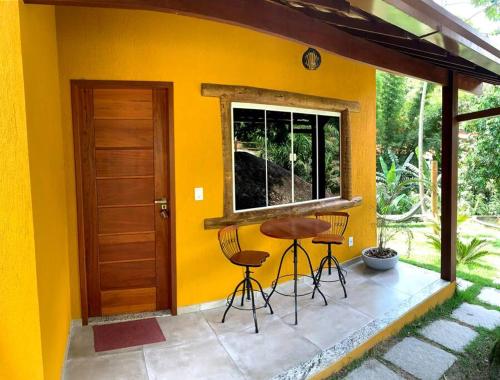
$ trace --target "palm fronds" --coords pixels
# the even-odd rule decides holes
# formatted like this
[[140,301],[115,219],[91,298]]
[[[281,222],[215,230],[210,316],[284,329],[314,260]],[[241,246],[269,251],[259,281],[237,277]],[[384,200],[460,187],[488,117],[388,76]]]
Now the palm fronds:
[[483,249],[487,243],[487,241],[476,238],[474,238],[468,242],[466,242],[460,239],[457,239],[456,247],[457,255],[457,263],[467,265],[473,263],[478,259],[490,253],[488,250]]
[[[486,248],[489,241],[475,237],[468,241],[458,236],[456,243],[456,256],[458,265],[468,265],[472,264],[480,258],[487,255],[492,253]],[[441,251],[441,226],[438,220],[435,220],[432,224],[432,233],[425,234],[428,244],[438,251]],[[468,217],[461,215],[457,219],[457,223],[459,226],[466,221]]]

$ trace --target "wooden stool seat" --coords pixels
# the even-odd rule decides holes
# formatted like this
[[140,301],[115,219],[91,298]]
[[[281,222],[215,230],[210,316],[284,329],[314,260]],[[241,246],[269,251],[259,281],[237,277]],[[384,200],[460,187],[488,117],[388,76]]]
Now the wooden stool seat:
[[340,235],[330,234],[321,234],[312,239],[312,243],[319,244],[342,244],[344,240],[344,237]]
[[269,253],[262,251],[253,251],[248,250],[244,251],[241,251],[234,254],[230,259],[231,262],[236,265],[243,266],[256,267],[260,267],[266,260],[270,256]]

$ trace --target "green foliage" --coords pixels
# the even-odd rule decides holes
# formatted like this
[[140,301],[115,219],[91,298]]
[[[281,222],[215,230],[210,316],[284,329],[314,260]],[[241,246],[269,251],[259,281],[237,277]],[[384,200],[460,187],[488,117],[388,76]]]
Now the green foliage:
[[[486,119],[481,119],[464,123],[463,127],[467,137],[460,140],[459,191],[461,202],[461,211],[471,215],[500,215],[500,116]],[[461,95],[461,104],[462,112],[471,112],[477,110],[500,107],[500,86],[485,86],[484,94],[480,97],[467,94]]]
[[500,4],[498,0],[471,0],[471,2],[474,6],[483,8],[483,11],[487,18],[493,21],[500,21]]
[[331,121],[325,125],[325,168],[326,172],[325,174],[326,188],[333,194],[340,194],[340,188],[340,135],[339,126],[335,124]]
[[462,239],[458,238],[456,243],[457,247],[457,263],[467,265],[473,263],[478,259],[491,253],[487,250],[483,249],[487,242],[478,238],[474,238],[467,242],[463,241]]
[[[394,153],[400,160],[416,150],[417,145],[419,108],[422,90],[422,81],[403,77],[379,71],[376,78],[377,90],[377,143],[379,154],[386,157],[389,151]],[[424,134],[426,146],[425,151],[431,151],[440,160],[441,87],[429,83],[426,96],[424,126]]]
[[[459,192],[460,212],[469,215],[500,215],[500,209],[500,125],[500,116],[491,118],[475,120],[459,125],[463,131],[460,141],[459,176]],[[422,86],[421,81],[377,71],[377,154],[385,160],[392,160],[391,155],[395,155],[398,161],[402,161],[417,148],[418,140],[418,109]],[[424,124],[424,152],[431,152],[439,165],[441,158],[441,86],[429,84],[426,98]],[[484,95],[478,96],[461,92],[459,96],[459,113],[471,112],[500,106],[500,86],[484,85]],[[394,214],[407,212],[417,200],[417,195],[411,190],[399,199]],[[424,185],[426,189],[426,200],[430,195],[430,169],[424,160]],[[476,5],[485,6],[495,3],[498,12],[498,0],[478,0]],[[417,168],[410,164],[407,169],[417,173]],[[380,159],[377,164],[378,171],[382,172]]]
[[[325,168],[326,172],[325,177],[327,193],[335,194],[339,194],[340,190],[340,135],[338,122],[336,118],[332,118],[324,127],[325,135]],[[280,130],[272,127],[268,129],[267,154],[267,159],[287,170],[291,170],[291,163],[290,159],[291,147],[291,135],[284,127]],[[294,163],[294,175],[299,177],[308,183],[312,183],[312,139],[311,135],[299,133],[294,133],[293,149],[296,156]],[[256,147],[259,157],[265,157],[266,140],[260,135],[252,134],[248,132],[244,135],[248,138],[249,144]],[[296,124],[293,129],[300,129],[301,125]],[[281,133],[282,129],[286,133]]]
[[312,174],[311,170],[312,164],[312,139],[310,135],[300,134],[295,134],[293,146],[295,154],[297,154],[297,159],[294,163],[294,174],[305,180],[305,181],[312,184]]
[[415,201],[411,198],[411,191],[416,189],[417,180],[418,176],[413,171],[409,169],[411,161],[414,155],[410,153],[401,165],[395,154],[389,151],[390,163],[389,167],[383,156],[379,156],[379,160],[381,171],[376,173],[377,189],[377,212],[382,215],[387,215],[400,214],[409,210]]
[[[474,263],[481,257],[491,254],[490,250],[484,249],[488,242],[489,241],[475,237],[474,237],[468,241],[460,237],[460,233],[458,233],[456,244],[456,249],[457,265],[469,265]],[[425,234],[428,240],[428,244],[439,252],[441,251],[441,227],[439,221],[435,220],[432,224],[433,233],[429,234]],[[469,219],[465,216],[459,216],[457,222],[458,226],[459,226]]]
[[394,154],[390,154],[391,160],[390,166],[388,166],[383,157],[379,156],[380,165],[382,170],[376,174],[377,182],[377,212],[380,216],[377,218],[378,230],[378,247],[380,252],[385,249],[386,245],[399,230],[392,225],[389,229],[389,223],[384,217],[384,215],[390,215],[396,213],[401,207],[401,203],[407,200],[409,190],[414,189],[418,181],[415,177],[412,171],[408,170],[408,165],[413,157],[413,153],[410,154],[400,166],[397,158]]
[[404,128],[404,119],[402,113],[402,109],[405,102],[406,90],[406,78],[394,75],[384,72],[378,71],[376,76],[377,96],[377,101],[376,105],[377,109],[376,119],[377,123],[377,143],[383,153],[390,150],[399,154],[399,151],[402,147],[400,135]]

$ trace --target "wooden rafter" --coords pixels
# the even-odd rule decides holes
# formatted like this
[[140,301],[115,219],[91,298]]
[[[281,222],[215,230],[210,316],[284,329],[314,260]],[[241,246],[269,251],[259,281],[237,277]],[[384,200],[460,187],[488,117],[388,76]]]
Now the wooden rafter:
[[316,10],[308,8],[300,8],[296,9],[308,16],[325,22],[331,25],[345,29],[348,31],[358,31],[376,34],[409,39],[411,35],[405,31],[391,24],[379,22],[372,17],[371,19],[367,18],[351,17],[346,16],[344,13],[333,12],[329,13],[320,12]]
[[329,11],[339,11],[348,12],[350,9],[350,2],[343,0],[290,0],[286,2],[293,6],[292,4],[300,4],[304,6],[314,7],[315,9]]

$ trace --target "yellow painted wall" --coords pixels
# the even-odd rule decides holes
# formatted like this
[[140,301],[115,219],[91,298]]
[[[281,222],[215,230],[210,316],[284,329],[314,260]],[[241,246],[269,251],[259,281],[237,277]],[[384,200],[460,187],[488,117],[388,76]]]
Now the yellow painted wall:
[[42,354],[37,293],[35,248],[30,183],[23,80],[20,27],[18,1],[0,1],[0,58],[0,187],[0,379],[19,380],[31,379],[35,380],[43,378]]
[[21,1],[20,10],[22,51],[30,169],[38,290],[40,323],[45,379],[59,379],[65,352],[71,318],[67,232],[66,187],[61,121],[60,94],[55,23],[55,10],[53,6],[25,5]]
[[[194,304],[222,298],[231,291],[241,275],[241,270],[228,263],[219,250],[215,230],[203,230],[203,219],[220,216],[222,212],[222,158],[220,117],[218,100],[200,96],[200,83],[205,82],[252,86],[360,101],[362,112],[352,115],[353,157],[353,194],[364,196],[364,205],[352,210],[352,218],[347,234],[355,237],[354,248],[343,247],[339,254],[341,261],[359,255],[361,249],[375,243],[375,69],[323,52],[323,63],[318,71],[307,71],[301,66],[302,45],[246,29],[188,17],[143,11],[58,7],[56,11],[61,91],[62,118],[64,130],[69,214],[68,219],[72,302],[74,318],[80,315],[77,249],[77,236],[70,97],[70,79],[174,81],[174,116],[176,177],[178,306]],[[241,238],[244,247],[271,251],[272,255],[263,268],[257,270],[256,275],[267,286],[276,273],[281,253],[288,243],[263,237],[256,226],[242,227]],[[193,198],[193,188],[199,186],[205,189],[205,200],[197,203]],[[319,263],[320,249],[314,246],[312,256],[315,263]]]

